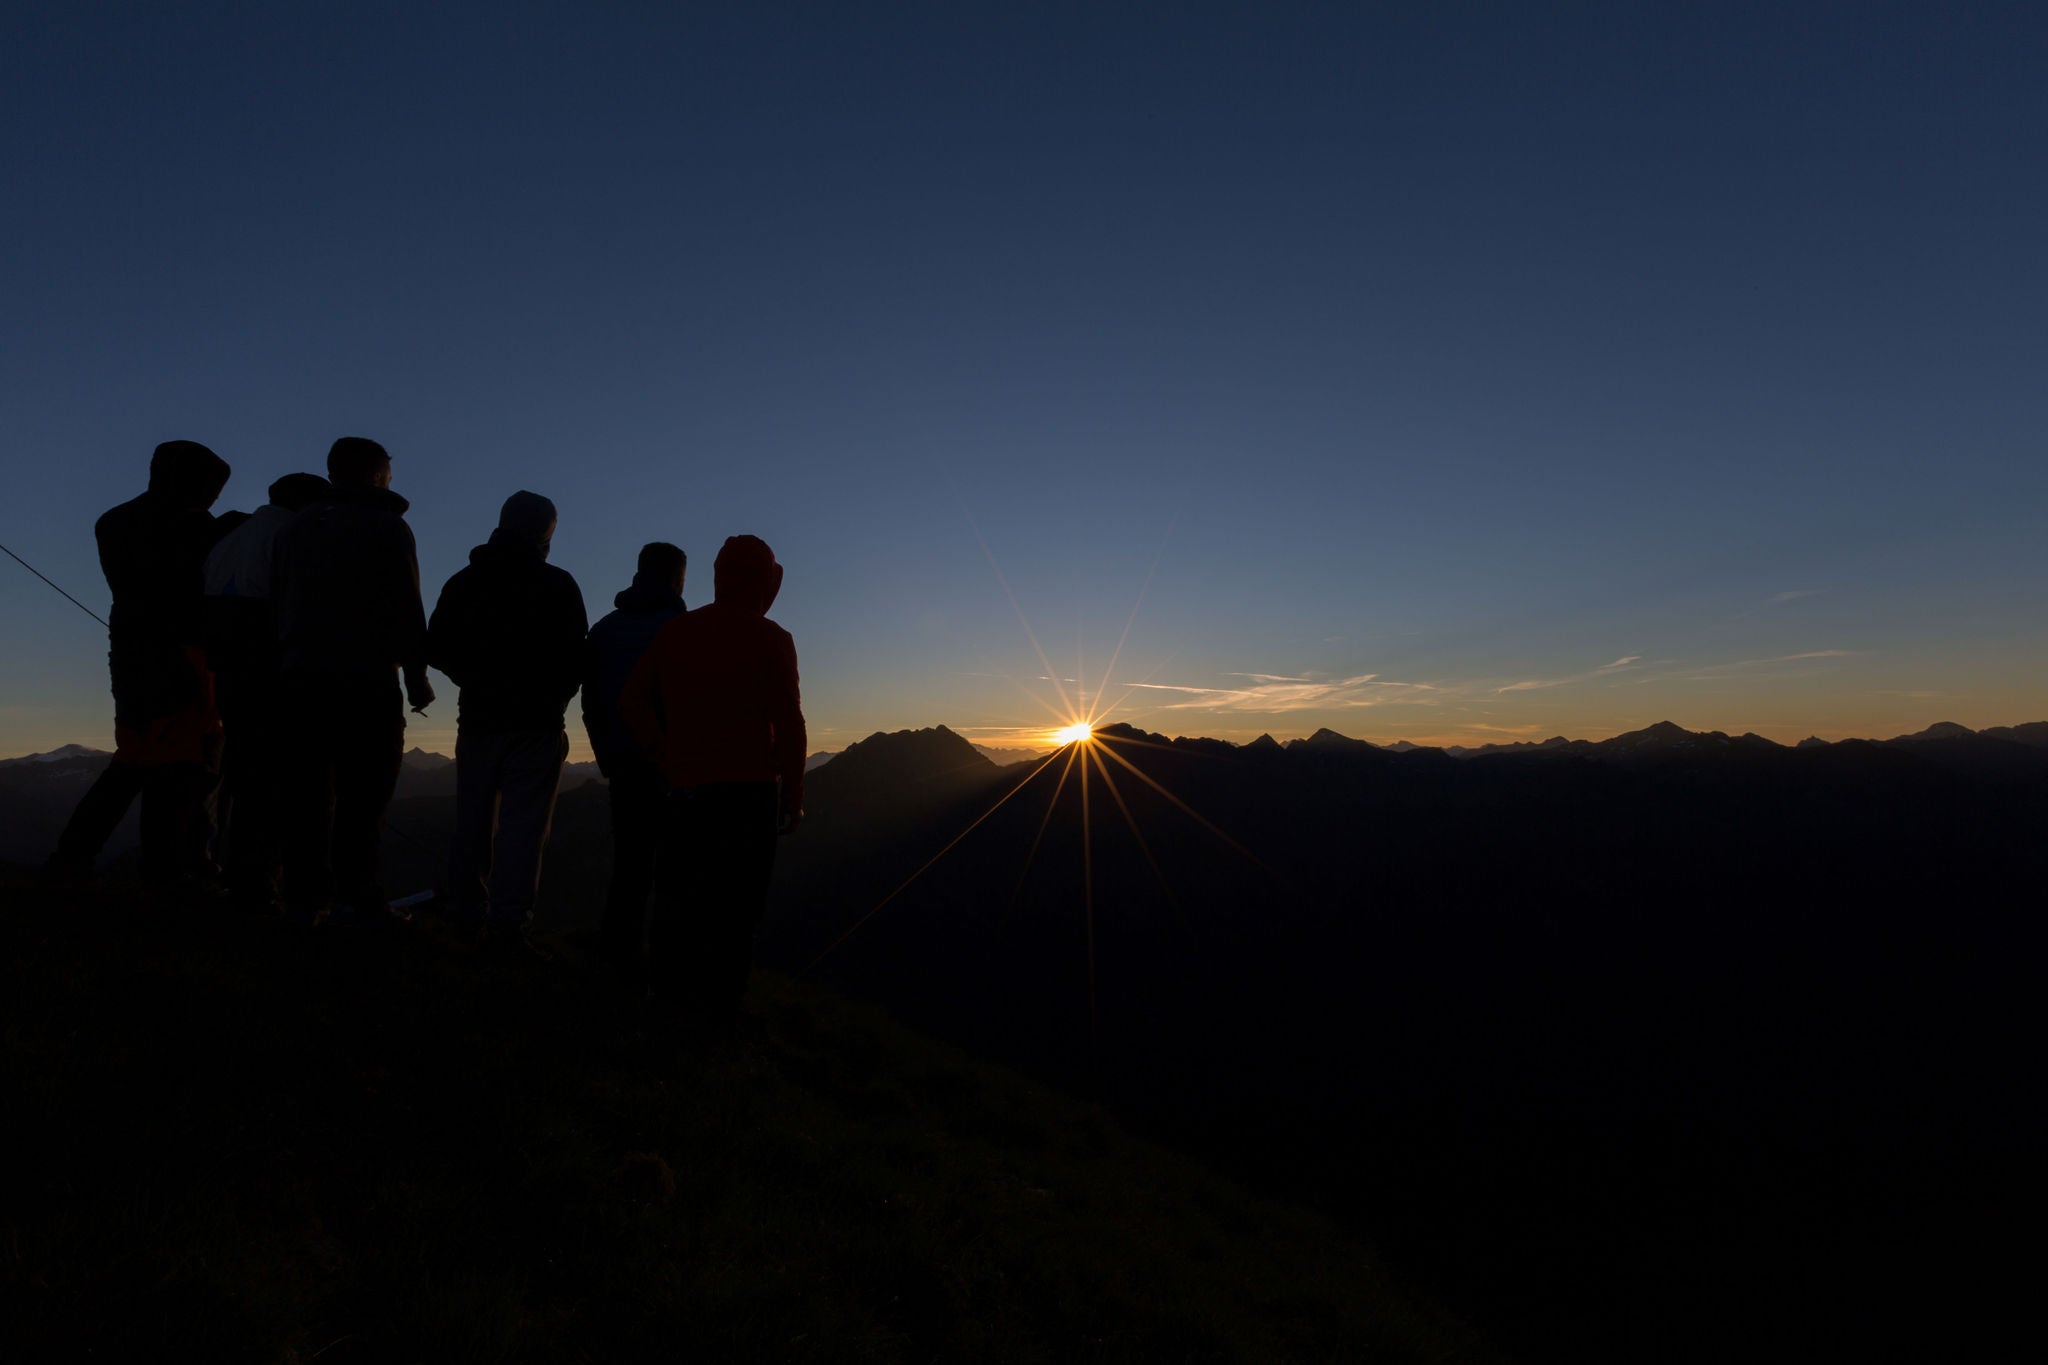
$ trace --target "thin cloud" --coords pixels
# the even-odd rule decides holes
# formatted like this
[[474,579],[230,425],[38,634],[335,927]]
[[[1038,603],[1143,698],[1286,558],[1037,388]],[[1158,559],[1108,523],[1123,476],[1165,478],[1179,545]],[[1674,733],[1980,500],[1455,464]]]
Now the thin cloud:
[[1384,680],[1375,673],[1323,680],[1287,675],[1244,673],[1227,675],[1247,679],[1248,687],[1210,688],[1164,684],[1139,684],[1147,690],[1182,693],[1185,699],[1164,704],[1157,710],[1204,710],[1258,713],[1281,713],[1304,710],[1366,707],[1401,700],[1424,704],[1434,699],[1416,695],[1436,691],[1435,684]]
[[1564,677],[1524,680],[1497,687],[1494,691],[1501,693],[1548,689],[1588,681],[1635,668],[1644,656],[1638,655],[1621,656],[1611,663],[1577,674]]
[[1824,649],[1692,667],[1654,674],[1632,681],[1642,683],[1669,680],[1692,681],[1714,681],[1742,675],[1752,670],[1772,668],[1779,665],[1859,656],[1867,651],[1839,649]]

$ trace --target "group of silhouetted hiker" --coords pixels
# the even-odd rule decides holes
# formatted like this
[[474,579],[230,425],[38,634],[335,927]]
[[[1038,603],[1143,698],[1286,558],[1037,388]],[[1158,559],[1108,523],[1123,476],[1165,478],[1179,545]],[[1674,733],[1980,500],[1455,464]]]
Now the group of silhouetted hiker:
[[278,478],[255,513],[211,514],[231,470],[198,442],[168,441],[153,452],[147,492],[104,513],[94,529],[113,604],[109,626],[117,751],[74,813],[49,864],[52,875],[82,878],[138,796],[144,884],[164,899],[226,902],[302,922],[375,929],[398,921],[379,879],[380,839],[402,764],[405,705],[421,713],[434,700],[430,664],[459,687],[456,819],[445,886],[449,912],[468,941],[518,956],[540,955],[528,935],[568,744],[564,712],[580,689],[587,733],[609,793],[615,864],[596,947],[613,964],[638,972],[676,1009],[716,1024],[737,1011],[767,893],[777,837],[800,823],[806,738],[792,637],[766,617],[783,575],[767,544],[750,535],[728,538],[715,561],[715,601],[690,612],[683,601],[686,553],[670,543],[645,545],[632,582],[593,628],[574,577],[547,562],[558,513],[548,498],[522,490],[504,501],[496,528],[425,612],[406,499],[391,491],[391,458],[378,442],[348,436],[329,450],[326,477],[299,472]]

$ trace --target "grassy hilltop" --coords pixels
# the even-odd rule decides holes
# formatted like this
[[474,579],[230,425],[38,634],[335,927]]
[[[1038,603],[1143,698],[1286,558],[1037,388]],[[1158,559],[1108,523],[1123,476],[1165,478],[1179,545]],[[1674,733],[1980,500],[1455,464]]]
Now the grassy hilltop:
[[4,882],[4,1086],[14,1158],[0,1176],[0,1353],[12,1358],[382,1361],[625,1360],[681,1351],[700,1359],[927,1361],[1334,1361],[1476,1358],[1468,1333],[1390,1285],[1369,1255],[1319,1219],[1253,1199],[1188,1162],[1134,1140],[1091,1109],[908,1034],[876,1015],[784,979],[758,978],[743,1043],[690,1057],[647,1044],[599,979],[560,965],[539,971],[468,957],[423,925],[372,942],[340,932],[164,920],[121,895],[55,898]]

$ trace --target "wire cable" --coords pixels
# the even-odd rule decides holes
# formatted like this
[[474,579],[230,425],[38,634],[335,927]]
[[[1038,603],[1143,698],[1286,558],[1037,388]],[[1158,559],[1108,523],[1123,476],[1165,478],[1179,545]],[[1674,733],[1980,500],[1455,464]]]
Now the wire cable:
[[111,629],[109,623],[59,585],[5,545],[0,543],[0,551],[5,553],[105,628]]

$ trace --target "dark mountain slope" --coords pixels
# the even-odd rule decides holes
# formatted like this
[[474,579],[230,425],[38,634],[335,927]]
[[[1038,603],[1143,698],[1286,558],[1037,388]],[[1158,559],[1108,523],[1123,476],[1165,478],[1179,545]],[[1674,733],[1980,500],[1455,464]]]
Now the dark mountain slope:
[[1096,1112],[922,1040],[817,990],[758,980],[752,1041],[736,1051],[683,1056],[632,1041],[603,982],[463,959],[421,927],[370,943],[336,930],[289,938],[275,924],[175,925],[114,897],[50,902],[9,884],[0,1019],[13,1160],[0,1170],[10,1249],[0,1260],[0,1349],[9,1359],[546,1360],[1063,1361],[1479,1359],[1469,1334],[1393,1290],[1374,1262],[1326,1222],[1252,1199],[1183,1160],[1131,1139]]
[[[1762,1333],[1794,1353],[1840,1356],[1898,1341],[1991,1340],[2011,1268],[1978,1239],[1970,1199],[2007,1199],[2024,1145],[2012,1087],[2041,1014],[2023,964],[2039,960],[2040,837],[2048,812],[2048,754],[2000,741],[1849,742],[1810,750],[1663,725],[1613,743],[1471,757],[1321,745],[1244,751],[1109,727],[1101,760],[1059,761],[989,813],[1015,782],[1006,776],[894,826],[887,846],[804,839],[787,844],[767,951],[800,966],[859,922],[818,973],[948,1035],[1096,1093],[1170,1139],[1226,1160],[1247,1179],[1342,1212],[1522,1352],[1538,1357],[1722,1359]],[[891,900],[903,877],[986,813],[955,848]],[[1928,1272],[1914,1246],[1972,1247]],[[1869,1316],[1911,1294],[1922,1316]],[[1081,763],[1090,774],[1084,849]]]

